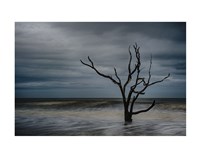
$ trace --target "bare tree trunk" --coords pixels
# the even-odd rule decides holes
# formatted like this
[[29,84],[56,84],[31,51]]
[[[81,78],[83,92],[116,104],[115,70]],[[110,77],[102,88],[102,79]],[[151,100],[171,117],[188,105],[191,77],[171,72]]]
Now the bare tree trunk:
[[132,122],[132,114],[129,112],[125,110],[124,113],[124,121],[130,123],[128,122]]
[[[133,107],[137,98],[141,95],[145,95],[145,91],[148,87],[161,82],[168,78],[170,75],[169,73],[167,76],[160,80],[154,82],[150,82],[151,78],[151,73],[152,55],[150,59],[149,74],[148,78],[142,77],[140,73],[141,71],[141,67],[140,54],[139,49],[140,51],[140,47],[137,46],[137,43],[134,44],[133,47],[135,51],[136,63],[133,67],[134,68],[131,67],[132,59],[131,46],[129,46],[129,54],[130,56],[128,66],[128,75],[127,79],[123,85],[122,82],[118,75],[117,71],[114,67],[115,78],[114,78],[110,75],[106,75],[97,70],[93,62],[88,55],[88,59],[90,63],[91,64],[86,63],[81,60],[80,60],[82,64],[89,67],[94,70],[97,74],[105,78],[107,78],[109,79],[115,84],[119,87],[122,95],[124,107],[124,118],[125,124],[132,122],[132,115],[135,115],[140,113],[149,111],[155,104],[155,99],[153,102],[151,106],[150,106],[146,109],[133,112]],[[133,74],[136,74],[136,76],[135,80],[131,86],[131,87],[127,95],[126,94],[126,89],[127,85],[131,82],[133,78]],[[137,88],[139,85],[143,87],[139,89],[137,89]],[[136,94],[133,97],[132,102],[131,99],[133,94]],[[130,107],[130,111],[129,109]]]

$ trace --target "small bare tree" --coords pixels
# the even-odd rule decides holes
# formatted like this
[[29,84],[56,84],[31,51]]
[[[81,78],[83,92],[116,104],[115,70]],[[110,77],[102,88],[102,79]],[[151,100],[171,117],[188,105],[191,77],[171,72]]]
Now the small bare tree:
[[[81,60],[80,60],[82,64],[83,64],[89,67],[94,70],[97,74],[105,78],[107,78],[109,79],[115,84],[119,87],[122,95],[124,108],[124,118],[125,122],[132,122],[132,115],[135,115],[140,113],[149,111],[155,104],[155,99],[153,102],[147,109],[136,111],[134,113],[133,108],[133,107],[138,97],[145,94],[145,90],[149,87],[153,85],[161,82],[168,78],[170,75],[169,73],[167,76],[160,80],[154,82],[150,82],[151,78],[151,73],[152,59],[152,55],[150,59],[150,64],[148,72],[148,78],[145,78],[140,76],[141,68],[140,51],[139,53],[140,47],[139,48],[136,42],[132,47],[133,47],[135,52],[136,62],[135,67],[134,65],[133,70],[131,66],[132,58],[131,46],[130,45],[129,48],[129,54],[130,56],[128,66],[128,76],[126,81],[123,85],[122,82],[118,75],[116,68],[114,68],[115,78],[116,76],[115,80],[112,76],[106,75],[100,72],[95,66],[93,62],[88,55],[88,59],[90,63],[89,65]],[[131,82],[133,82],[133,83],[130,87],[128,94],[126,94],[126,89],[127,85]],[[133,74],[135,74],[136,75],[134,81],[133,78]],[[137,88],[140,86],[140,89]],[[134,96],[133,94],[134,92]]]

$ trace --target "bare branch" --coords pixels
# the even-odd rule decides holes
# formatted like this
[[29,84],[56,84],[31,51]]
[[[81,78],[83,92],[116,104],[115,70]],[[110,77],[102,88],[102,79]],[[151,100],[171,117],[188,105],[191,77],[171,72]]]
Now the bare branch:
[[135,104],[135,102],[139,96],[140,94],[141,93],[137,93],[137,95],[133,97],[133,99],[131,103],[130,112],[131,113],[132,113],[134,104]]
[[127,80],[124,85],[124,91],[125,89],[128,84],[128,82],[129,84],[132,78],[132,76],[135,72],[137,68],[137,66],[136,64],[134,70],[130,73],[129,74]]
[[136,78],[135,83],[132,87],[131,85],[131,89],[135,89],[136,88],[138,84],[140,71],[141,71],[140,68],[141,65],[140,58],[139,48],[137,48],[137,43],[135,47],[136,51],[137,64],[136,71],[137,69],[137,74]]
[[129,53],[130,57],[128,67],[129,75],[131,72],[131,63],[132,59],[131,46],[129,46]]
[[116,78],[117,78],[120,84],[121,84],[121,80],[118,75],[115,67],[114,69]]
[[[127,80],[125,82],[123,86],[120,78],[115,67],[114,68],[115,77],[113,78],[112,76],[106,75],[100,72],[95,66],[93,62],[88,55],[88,59],[89,63],[86,63],[81,60],[80,60],[82,64],[89,67],[94,70],[97,74],[103,77],[110,79],[111,81],[119,86],[122,95],[123,101],[125,114],[125,121],[132,121],[131,116],[137,114],[148,111],[152,108],[153,108],[155,104],[155,99],[153,102],[151,106],[150,106],[146,109],[133,112],[133,108],[136,101],[140,95],[144,95],[145,93],[145,91],[149,86],[162,82],[170,76],[170,74],[169,74],[162,79],[154,82],[150,83],[151,77],[152,59],[152,55],[151,55],[149,68],[148,70],[148,74],[147,78],[141,77],[140,75],[142,68],[141,69],[140,50],[140,46],[139,48],[136,42],[134,45],[130,46],[129,47],[128,52],[129,50],[128,72]],[[133,74],[137,75],[134,77],[135,79],[132,85],[131,86],[128,94],[126,98],[126,89],[127,85],[131,82]],[[135,51],[136,62],[134,67],[132,68],[134,69],[131,68],[133,56],[131,50],[132,46],[133,46],[133,51]],[[134,93],[133,99],[131,100],[133,93]]]
[[88,55],[88,59],[92,65],[93,68],[94,66],[93,61],[91,60],[89,56]]
[[86,63],[81,60],[80,60],[82,64],[83,64],[93,69],[94,71],[95,69],[95,72],[101,76],[109,79],[114,83],[118,85],[120,85],[120,82],[117,82],[114,78],[113,80],[112,76],[109,76],[102,73],[98,71],[95,67],[93,62],[88,55],[88,59],[91,64],[92,65],[90,65]]
[[149,70],[149,77],[147,83],[143,83],[145,84],[146,84],[146,85],[145,89],[150,86],[155,84],[158,83],[162,82],[170,76],[170,73],[165,77],[161,80],[150,83],[151,76],[151,72],[152,60],[152,54],[151,56]]
[[[135,88],[130,90],[128,97],[130,97],[131,97],[132,93],[136,93],[138,95],[135,96],[134,97],[131,103],[130,113],[131,111],[132,113],[134,102],[135,104],[135,100],[139,97],[139,95],[143,95],[146,93],[144,91],[150,86],[155,84],[158,83],[162,82],[163,81],[169,77],[170,75],[169,73],[168,76],[167,76],[161,80],[153,82],[154,83],[148,84],[150,83],[145,83],[146,82],[143,80],[141,81],[144,82],[144,84],[143,82],[144,88],[139,91],[135,91]],[[129,99],[130,102],[130,98]],[[139,83],[140,85],[140,82]]]
[[83,64],[93,69],[94,68],[90,65],[86,63],[85,63],[81,60],[80,60],[82,64]]
[[[131,77],[137,70],[137,75],[136,77],[135,84],[131,86],[128,96],[127,101],[127,103],[129,103],[133,92],[134,92],[134,90],[141,82],[138,83],[138,82],[140,79],[139,80],[139,75],[141,70],[140,69],[141,63],[140,58],[140,54],[139,49],[141,48],[137,46],[137,44],[136,42],[134,46],[133,44],[133,48],[135,49],[135,55],[137,60],[137,64],[135,66],[134,70],[130,73],[129,74]],[[124,86],[124,91],[127,85],[130,81],[131,80],[127,80],[127,81]]]
[[170,76],[170,72],[168,75],[161,80],[153,82],[147,85],[149,86],[154,85],[154,84],[162,82]]
[[137,74],[135,82],[135,84],[130,87],[130,91],[131,95],[133,91],[134,92],[135,89],[142,81],[138,83],[139,79],[140,80],[139,76],[140,72],[140,65],[138,65],[137,70]]
[[135,64],[135,68],[131,71],[131,65],[132,59],[131,46],[129,46],[129,53],[130,57],[128,67],[129,74],[128,75],[127,81],[125,83],[123,89],[125,93],[126,86],[130,83],[130,82],[132,78],[132,76],[140,66],[140,58],[139,51],[139,47],[137,47],[137,43],[136,42],[134,46],[133,44],[134,50],[135,48],[135,53],[137,60],[137,64]]
[[134,96],[130,107],[130,113],[132,113],[133,109],[134,102],[135,102],[137,98]]
[[133,104],[134,106],[135,102],[139,96],[140,95],[144,95],[145,93],[144,92],[147,87],[145,88],[144,88],[140,91],[132,91],[131,95],[133,92],[136,93],[136,96],[134,96],[132,101],[131,104],[130,111],[132,114],[133,108]]
[[136,51],[138,47],[137,48],[137,44],[136,42],[133,46]]
[[152,55],[151,55],[149,68],[149,75],[148,79],[147,84],[149,84],[151,77],[151,72],[152,60]]
[[151,106],[144,110],[136,111],[137,112],[132,112],[132,115],[135,115],[140,113],[149,111],[149,110],[155,106],[155,100],[154,100]]
[[135,91],[135,88],[143,82],[143,86],[145,86],[146,85],[145,78],[139,78],[136,80],[139,80],[140,82],[137,81],[137,84],[134,84],[134,85],[130,87],[130,89],[128,97],[130,100],[130,98],[132,94],[133,93],[137,93],[141,92],[141,94],[145,94],[140,91]]

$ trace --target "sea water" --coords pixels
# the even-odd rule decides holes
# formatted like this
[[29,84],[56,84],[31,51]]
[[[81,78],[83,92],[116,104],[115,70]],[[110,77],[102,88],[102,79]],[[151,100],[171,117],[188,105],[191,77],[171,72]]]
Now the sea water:
[[[132,117],[133,121],[130,125],[124,125],[123,105],[121,99],[16,99],[15,108],[15,135],[18,136],[186,136],[186,99],[156,99],[156,104],[150,111],[139,114]],[[134,111],[148,108],[154,99],[139,99],[134,106]]]

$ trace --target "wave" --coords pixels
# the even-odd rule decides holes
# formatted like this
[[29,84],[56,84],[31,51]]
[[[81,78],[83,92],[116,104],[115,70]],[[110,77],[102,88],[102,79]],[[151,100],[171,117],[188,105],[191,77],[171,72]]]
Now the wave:
[[[121,99],[16,99],[16,101],[15,105],[16,109],[43,109],[80,109],[104,109],[109,108],[116,109],[121,109],[123,108],[123,104]],[[184,100],[185,99],[157,99],[156,102],[156,106],[154,107],[155,109],[170,110],[180,110],[185,111],[186,109],[186,104]],[[138,100],[134,106],[134,108],[139,109],[145,108],[149,106],[152,103],[153,99],[138,99]]]
[[[179,100],[170,100],[168,99],[156,100],[156,105],[153,109],[146,113],[133,116],[133,124],[124,126],[123,117],[123,105],[121,99],[41,99],[17,99],[15,106],[15,135],[51,135],[55,136],[56,135],[78,136],[87,135],[104,136],[111,135],[116,136],[126,135],[130,136],[135,135],[172,135],[186,135],[186,112],[185,114],[186,105],[185,101]],[[150,105],[153,99],[139,99],[137,103],[134,107],[135,110],[145,108]]]

